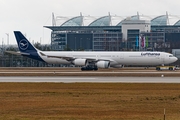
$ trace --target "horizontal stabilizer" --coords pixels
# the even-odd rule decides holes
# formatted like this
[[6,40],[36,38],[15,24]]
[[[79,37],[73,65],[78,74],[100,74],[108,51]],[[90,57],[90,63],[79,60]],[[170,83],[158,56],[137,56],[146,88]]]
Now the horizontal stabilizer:
[[19,52],[11,51],[4,51],[7,53],[15,55],[31,55],[28,53],[24,53],[17,51]]

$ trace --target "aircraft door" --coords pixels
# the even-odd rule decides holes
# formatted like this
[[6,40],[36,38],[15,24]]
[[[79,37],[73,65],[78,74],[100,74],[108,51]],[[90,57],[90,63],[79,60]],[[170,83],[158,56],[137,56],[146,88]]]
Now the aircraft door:
[[118,56],[120,56],[120,59],[124,59],[124,53],[122,53]]
[[163,63],[164,65],[165,61],[165,55],[161,54],[161,58],[159,59],[161,59],[161,63]]

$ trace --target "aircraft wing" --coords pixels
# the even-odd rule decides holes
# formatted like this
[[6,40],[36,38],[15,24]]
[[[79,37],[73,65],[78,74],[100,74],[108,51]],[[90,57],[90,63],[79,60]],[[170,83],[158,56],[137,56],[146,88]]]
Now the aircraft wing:
[[76,58],[65,56],[51,56],[47,55],[47,57],[55,58],[64,59],[68,61],[72,61],[72,60],[76,59]]
[[[41,52],[39,53],[43,56],[52,57],[50,58],[55,58],[64,59],[68,61],[72,61],[76,59],[80,59],[79,58],[67,56],[57,56],[45,55],[45,54]],[[85,59],[89,61],[95,61],[93,62],[98,61],[110,61],[111,62],[115,60],[104,58],[105,59],[101,58],[93,58],[85,57],[81,57],[81,59]]]

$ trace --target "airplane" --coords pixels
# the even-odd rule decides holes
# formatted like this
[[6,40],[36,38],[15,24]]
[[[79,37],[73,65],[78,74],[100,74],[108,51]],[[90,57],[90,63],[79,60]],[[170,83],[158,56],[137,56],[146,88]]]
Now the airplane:
[[39,50],[32,45],[23,34],[19,31],[14,31],[15,36],[20,52],[14,53],[16,52],[8,52],[13,54],[25,56],[34,59],[45,62],[51,64],[71,64],[77,66],[82,66],[81,70],[98,70],[98,68],[111,68],[109,67],[119,68],[123,66],[124,65],[143,65],[147,66],[156,65],[163,65],[172,63],[178,60],[177,59],[173,54],[169,54],[171,53],[152,51],[153,52],[147,51],[97,51],[43,51]]

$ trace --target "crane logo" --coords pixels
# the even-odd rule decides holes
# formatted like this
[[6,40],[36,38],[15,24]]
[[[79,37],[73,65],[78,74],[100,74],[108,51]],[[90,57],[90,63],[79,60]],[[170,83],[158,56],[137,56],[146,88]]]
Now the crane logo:
[[19,46],[21,50],[26,50],[27,49],[29,45],[27,40],[26,39],[22,39],[19,43]]

